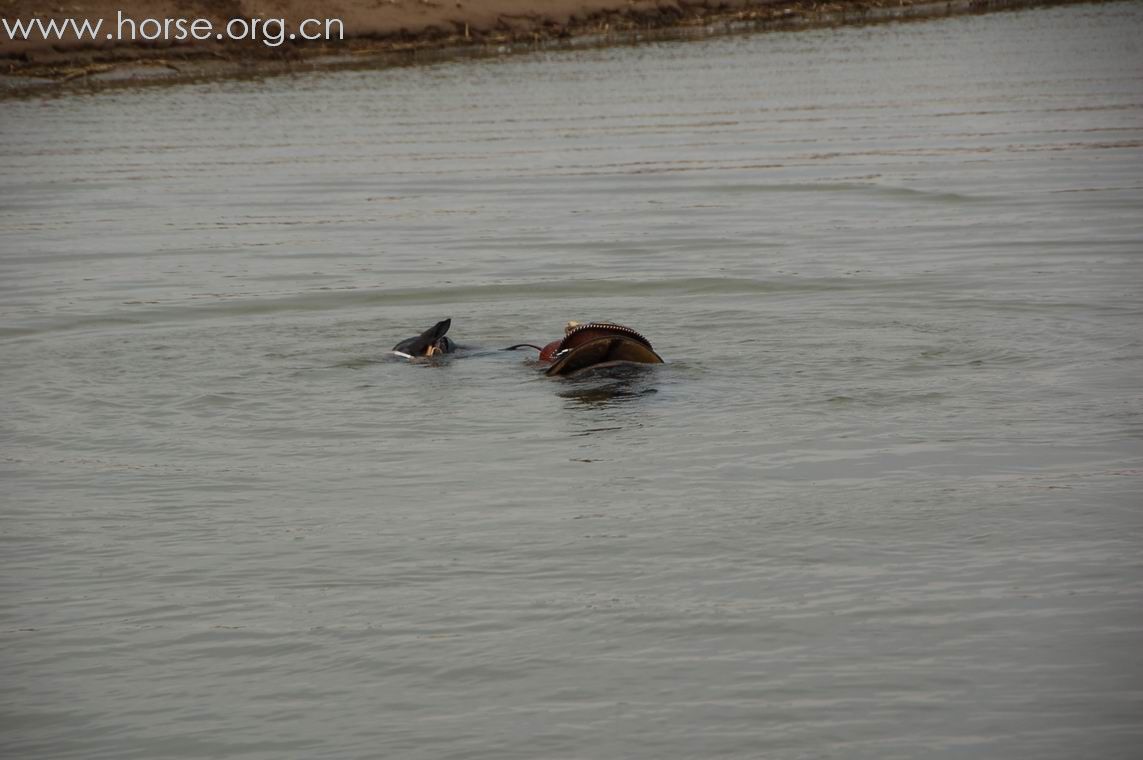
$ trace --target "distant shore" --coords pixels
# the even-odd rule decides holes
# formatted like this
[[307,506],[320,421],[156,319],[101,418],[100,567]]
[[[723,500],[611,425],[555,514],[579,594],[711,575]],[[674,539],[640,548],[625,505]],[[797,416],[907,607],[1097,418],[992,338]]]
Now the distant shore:
[[[147,0],[127,3],[122,0],[82,0],[44,12],[28,0],[0,1],[0,15],[7,20],[58,22],[85,20],[103,24],[97,39],[80,39],[73,33],[54,39],[13,40],[6,30],[0,30],[0,97],[231,77],[260,76],[321,69],[401,65],[469,57],[486,57],[533,50],[636,43],[644,40],[699,37],[738,32],[802,28],[926,18],[1083,1],[1079,0],[841,0],[785,2],[774,0],[352,0],[327,5],[289,0]],[[298,41],[188,39],[182,42],[108,40],[102,31],[117,28],[120,7],[123,17],[140,23],[145,19],[199,19],[223,29],[231,19],[280,19],[284,30],[295,30],[307,18],[336,17],[339,39]]]

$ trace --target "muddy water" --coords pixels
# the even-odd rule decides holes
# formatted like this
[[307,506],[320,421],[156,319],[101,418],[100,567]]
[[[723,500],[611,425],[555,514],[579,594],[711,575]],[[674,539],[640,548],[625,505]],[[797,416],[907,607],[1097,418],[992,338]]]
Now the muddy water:
[[[696,758],[1135,757],[1143,734],[1141,491],[1143,471],[1143,5],[1124,2],[875,27],[750,36],[397,70],[351,72],[5,103],[0,118],[3,572],[0,577],[3,752],[10,758]],[[644,331],[670,363],[617,377],[552,382],[503,344],[552,339],[569,318],[618,320]],[[417,366],[386,359],[386,348],[448,315],[464,351],[453,360]]]

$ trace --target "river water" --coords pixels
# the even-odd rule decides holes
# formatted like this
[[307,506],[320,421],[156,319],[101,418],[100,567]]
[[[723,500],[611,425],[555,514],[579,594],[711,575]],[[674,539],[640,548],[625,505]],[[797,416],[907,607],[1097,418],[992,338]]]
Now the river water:
[[[0,751],[8,758],[1136,758],[1143,734],[1143,4],[1119,2],[860,28],[751,35],[398,69],[343,72],[4,102],[2,110],[0,341],[3,402]],[[557,338],[566,319],[613,319],[645,332],[668,364],[612,377],[552,381],[506,344]],[[449,315],[461,355],[414,366],[385,356],[391,345]]]

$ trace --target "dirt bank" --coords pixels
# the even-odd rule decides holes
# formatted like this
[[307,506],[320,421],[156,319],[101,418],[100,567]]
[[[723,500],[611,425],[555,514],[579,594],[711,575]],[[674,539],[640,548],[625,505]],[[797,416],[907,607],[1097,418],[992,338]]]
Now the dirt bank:
[[[13,39],[7,28],[0,29],[0,95],[89,86],[279,72],[320,67],[379,65],[457,56],[499,54],[535,47],[636,41],[655,34],[705,34],[742,29],[833,24],[884,18],[930,16],[1041,4],[1025,0],[853,0],[573,0],[334,0],[325,4],[306,0],[58,0],[48,6],[29,0],[0,0],[0,14],[5,20],[101,22],[100,33],[81,40],[71,28],[58,38]],[[119,11],[137,25],[145,19],[205,19],[217,31],[233,19],[282,19],[285,32],[294,32],[305,19],[337,19],[340,25],[331,28],[342,39],[280,41],[272,46],[261,40],[214,39],[175,41],[127,41],[107,38],[120,27]]]

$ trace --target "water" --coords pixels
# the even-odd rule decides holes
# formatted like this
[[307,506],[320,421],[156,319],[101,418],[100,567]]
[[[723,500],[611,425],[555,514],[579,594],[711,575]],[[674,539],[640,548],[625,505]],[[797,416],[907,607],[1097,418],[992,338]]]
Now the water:
[[[864,28],[759,35],[383,71],[363,71],[8,102],[0,110],[3,424],[2,739],[7,758],[695,758],[1136,757],[1143,732],[1141,485],[1143,478],[1143,4],[1122,2]],[[616,319],[646,333],[669,364],[619,377],[554,382],[502,345],[552,340],[571,319]],[[386,359],[387,348],[448,315],[464,355],[423,367]]]

